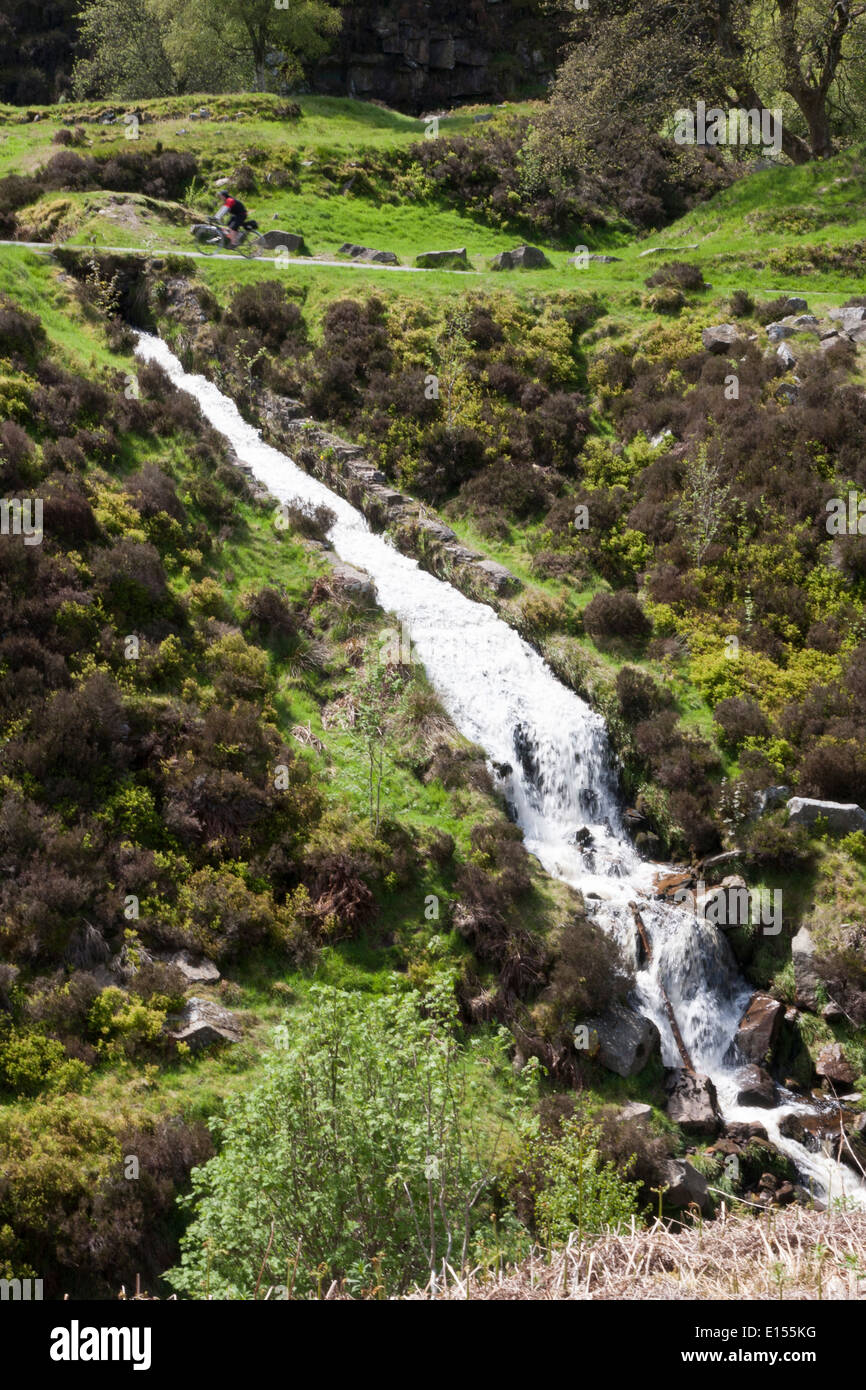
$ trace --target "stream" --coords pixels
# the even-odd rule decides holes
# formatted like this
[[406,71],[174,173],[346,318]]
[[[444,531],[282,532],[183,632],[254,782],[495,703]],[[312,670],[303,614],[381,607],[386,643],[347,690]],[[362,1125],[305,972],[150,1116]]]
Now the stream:
[[[367,572],[375,585],[379,606],[396,616],[456,728],[484,750],[529,849],[551,875],[582,891],[588,912],[617,939],[637,974],[632,1004],[658,1027],[665,1066],[683,1065],[663,1003],[666,992],[694,1068],[712,1078],[725,1120],[763,1124],[772,1143],[793,1159],[802,1182],[824,1201],[844,1196],[866,1210],[866,1181],[822,1151],[813,1152],[779,1133],[779,1121],[788,1113],[814,1113],[817,1107],[779,1087],[780,1102],[774,1109],[738,1106],[736,1074],[745,1063],[735,1055],[733,1039],[753,989],[741,976],[724,934],[692,910],[654,899],[653,880],[663,867],[640,858],[624,828],[616,767],[603,719],[581,698],[558,681],[541,656],[485,604],[469,599],[401,553],[387,537],[374,533],[359,511],[263,440],[257,430],[243,420],[235,404],[203,376],[188,374],[161,339],[141,332],[135,353],[162,366],[176,386],[196,398],[204,415],[277,501],[327,506],[336,517],[328,537],[340,559]],[[637,904],[653,949],[650,963],[638,961],[630,903]],[[575,842],[575,831],[586,826],[593,837],[584,849]]]

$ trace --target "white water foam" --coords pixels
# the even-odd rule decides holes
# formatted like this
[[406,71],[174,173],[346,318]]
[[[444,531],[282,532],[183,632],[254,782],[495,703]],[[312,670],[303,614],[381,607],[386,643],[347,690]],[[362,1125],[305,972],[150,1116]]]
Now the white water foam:
[[[398,551],[389,538],[373,533],[362,513],[269,444],[242,418],[235,404],[203,376],[188,374],[161,339],[141,333],[136,354],[163,367],[175,385],[195,397],[209,423],[231,442],[240,459],[278,501],[326,505],[336,518],[328,536],[341,560],[365,570],[374,582],[380,606],[404,623],[416,654],[457,728],[484,750],[499,779],[529,848],[549,873],[580,889],[599,922],[615,935],[634,964],[638,964],[630,903],[637,902],[652,944],[653,962],[637,970],[634,1004],[659,1027],[664,1064],[677,1068],[681,1061],[662,1000],[666,991],[694,1067],[712,1078],[727,1120],[758,1121],[812,1184],[816,1196],[847,1196],[866,1209],[866,1182],[824,1153],[813,1153],[777,1132],[783,1114],[811,1109],[791,1097],[777,1110],[736,1106],[736,1075],[743,1062],[732,1055],[732,1041],[752,990],[739,975],[728,942],[714,926],[692,912],[651,898],[653,878],[659,867],[641,860],[623,829],[615,769],[604,722],[581,698],[561,684],[541,657],[487,605],[469,599]],[[582,850],[573,840],[576,830],[585,827],[591,832],[592,843]]]

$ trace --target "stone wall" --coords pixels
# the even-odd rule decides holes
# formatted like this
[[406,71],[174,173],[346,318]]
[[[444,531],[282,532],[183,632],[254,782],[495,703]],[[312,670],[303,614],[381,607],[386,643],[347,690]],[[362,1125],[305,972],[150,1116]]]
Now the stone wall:
[[316,92],[376,100],[394,108],[418,115],[461,104],[498,101],[543,85],[554,71],[562,42],[565,10],[559,13],[541,0],[418,0],[381,0],[376,4],[362,2],[344,8],[344,28],[332,51],[311,73],[311,86]]

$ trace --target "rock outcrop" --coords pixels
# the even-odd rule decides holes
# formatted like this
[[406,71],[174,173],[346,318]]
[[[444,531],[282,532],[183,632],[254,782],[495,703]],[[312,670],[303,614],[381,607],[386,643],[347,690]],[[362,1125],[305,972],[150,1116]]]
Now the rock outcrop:
[[665,1084],[668,1092],[667,1113],[670,1119],[679,1125],[686,1133],[718,1134],[722,1126],[722,1120],[718,1110],[715,1086],[709,1077],[700,1073],[691,1073],[684,1070],[677,1070],[669,1074]]
[[242,1039],[241,1027],[236,1015],[214,1002],[198,996],[192,996],[178,1015],[172,1016],[166,1021],[166,1033],[175,1041],[184,1043],[193,1050],[200,1050],[221,1043],[237,1043]]
[[832,833],[846,834],[859,830],[866,830],[866,812],[856,803],[840,803],[801,797],[792,797],[787,803],[788,823],[792,825],[812,826],[820,819],[826,821]]

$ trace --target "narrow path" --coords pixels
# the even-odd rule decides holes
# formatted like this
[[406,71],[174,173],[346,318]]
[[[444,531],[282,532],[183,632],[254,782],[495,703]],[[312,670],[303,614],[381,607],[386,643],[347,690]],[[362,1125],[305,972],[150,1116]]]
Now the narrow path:
[[[44,250],[65,249],[79,251],[93,250],[115,254],[134,254],[160,257],[175,255],[195,258],[237,260],[251,260],[277,265],[279,260],[273,256],[244,256],[238,252],[210,252],[169,247],[162,249],[139,247],[81,244],[0,240],[0,247],[15,247],[34,250]],[[292,256],[290,263],[361,270],[392,271],[410,273],[431,273],[460,275],[479,275],[484,272],[473,270],[456,270],[451,268],[398,266],[369,262],[327,260],[313,257]]]

